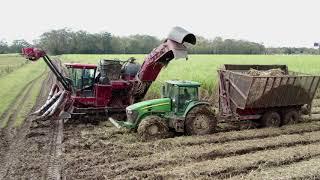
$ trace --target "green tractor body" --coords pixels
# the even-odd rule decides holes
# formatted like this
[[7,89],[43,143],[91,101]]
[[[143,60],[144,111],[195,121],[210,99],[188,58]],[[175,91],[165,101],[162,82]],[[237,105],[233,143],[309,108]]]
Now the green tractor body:
[[201,83],[190,81],[174,80],[166,81],[165,86],[162,86],[161,98],[140,102],[127,107],[126,109],[127,119],[126,121],[117,121],[111,118],[109,118],[112,123],[118,127],[125,127],[131,129],[137,129],[139,134],[146,137],[145,138],[156,137],[164,135],[170,129],[176,132],[185,132],[190,135],[195,134],[204,134],[211,133],[214,129],[216,125],[216,120],[214,115],[208,108],[209,104],[199,100],[198,91]]
[[122,123],[121,125],[124,127],[132,129],[136,129],[143,118],[150,115],[157,115],[161,116],[171,111],[171,99],[169,98],[162,98],[160,99],[156,99],[140,102],[127,107],[126,110],[127,117],[127,121],[121,122],[123,121],[118,121],[118,123]]

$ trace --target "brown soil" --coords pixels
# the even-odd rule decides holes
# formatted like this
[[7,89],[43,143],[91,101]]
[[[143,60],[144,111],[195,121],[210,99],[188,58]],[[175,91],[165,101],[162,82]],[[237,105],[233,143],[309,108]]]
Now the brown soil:
[[[32,137],[38,137],[43,136],[45,132],[37,131],[39,132],[34,132],[31,127],[32,125],[32,117],[28,117],[20,128],[15,130],[15,131],[9,126],[0,131],[6,134],[2,138],[7,142],[6,146],[1,146],[1,153],[2,157],[1,160],[1,164],[0,179],[12,179],[24,177],[24,173],[28,173],[30,176],[29,177],[35,178],[40,176],[33,176],[38,170],[37,166],[40,166],[40,164],[31,169],[23,166],[31,162],[24,158],[22,155],[26,154],[28,150],[32,148],[38,148],[33,144],[29,142]],[[38,98],[40,104],[41,100],[41,95]],[[45,92],[44,91],[44,87],[41,91],[41,94]],[[10,118],[8,124],[11,124],[10,121],[14,120]],[[33,153],[29,151],[28,153]]]
[[[140,141],[136,134],[114,128],[108,123],[102,123],[98,126],[88,125],[66,125],[64,146],[65,144],[63,175],[69,179],[80,178],[78,179],[96,178],[109,179],[118,178],[123,179],[138,178],[175,178],[191,179],[194,178],[217,178],[233,176],[249,173],[251,170],[256,169],[266,161],[271,161],[270,166],[279,166],[296,162],[297,161],[302,161],[301,157],[315,157],[320,155],[320,151],[315,148],[313,154],[308,151],[292,151],[296,152],[288,157],[289,161],[285,159],[278,165],[276,160],[270,159],[269,151],[273,151],[275,155],[279,152],[285,152],[297,147],[308,149],[312,146],[319,146],[320,124],[317,120],[278,128],[255,129],[239,131],[222,132],[210,135],[202,136],[184,136],[148,142],[144,142]],[[253,162],[245,167],[236,162],[242,162],[243,158],[252,159]],[[224,168],[217,166],[225,159],[229,159],[228,163],[224,163]],[[204,172],[202,168],[196,168],[198,164],[204,163],[203,167],[209,166]],[[259,154],[252,157],[254,153]],[[264,160],[259,161],[262,157]],[[300,152],[300,156],[296,155]]]
[[[10,115],[8,126],[1,130],[2,137],[1,138],[1,143],[6,141],[5,145],[0,148],[1,155],[0,164],[0,179],[47,179],[51,177],[48,173],[50,168],[50,163],[53,150],[56,146],[55,140],[57,132],[55,122],[48,121],[36,122],[35,117],[29,116],[19,128],[13,128],[12,125],[16,115],[15,115],[19,110],[19,104],[16,111],[8,111]],[[48,92],[55,79],[51,72],[48,77],[44,81],[39,95],[37,99],[37,103],[32,110],[33,111],[40,107],[45,101],[49,92]],[[32,89],[33,82],[26,89],[28,92],[20,94],[26,94],[22,98],[22,105],[24,100]],[[17,105],[12,105],[13,107]]]
[[[305,157],[301,157],[301,161],[297,158],[293,158],[298,160],[293,163],[283,164],[283,166],[268,167],[258,170],[254,170],[245,176],[240,175],[236,176],[235,176],[231,179],[277,179],[280,177],[284,177],[284,179],[319,179],[320,177],[319,171],[320,161],[320,156],[314,154],[312,158],[312,156]],[[302,149],[300,150],[304,150],[306,149]],[[291,161],[286,161],[289,162]]]

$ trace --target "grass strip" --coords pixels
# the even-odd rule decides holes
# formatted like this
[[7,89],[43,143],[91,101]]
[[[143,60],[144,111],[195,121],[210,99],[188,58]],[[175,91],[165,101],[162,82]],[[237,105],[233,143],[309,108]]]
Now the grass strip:
[[44,62],[38,62],[34,63],[30,63],[16,70],[15,73],[11,73],[5,76],[0,78],[0,82],[1,86],[0,91],[0,115],[3,114],[8,107],[12,101],[14,101],[19,92],[23,90],[23,87],[44,72],[45,68],[45,66]]
[[15,127],[19,127],[24,121],[27,117],[30,112],[36,103],[36,100],[40,92],[41,87],[45,78],[44,74],[41,78],[37,79],[29,95],[29,96],[23,104],[22,109],[21,107],[20,111],[19,111],[13,126]]

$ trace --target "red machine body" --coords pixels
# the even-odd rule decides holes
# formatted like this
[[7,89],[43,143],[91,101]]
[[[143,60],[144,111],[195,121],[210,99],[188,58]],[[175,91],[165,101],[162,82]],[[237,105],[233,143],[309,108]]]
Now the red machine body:
[[[127,106],[139,101],[143,99],[153,81],[155,81],[162,68],[168,64],[173,58],[187,58],[187,47],[182,43],[187,42],[193,44],[197,43],[194,35],[179,27],[175,27],[169,34],[168,39],[152,51],[144,60],[143,64],[135,67],[140,68],[133,71],[128,68],[126,73],[126,67],[129,62],[119,65],[120,61],[102,60],[99,65],[74,63],[66,63],[63,65],[69,70],[66,77],[50,59],[45,52],[36,48],[23,48],[22,53],[28,59],[34,61],[42,57],[55,75],[64,88],[62,92],[53,87],[45,105],[35,113],[44,117],[48,115],[59,114],[61,115],[62,111],[70,113],[69,117],[78,115],[96,118],[109,116],[115,114],[124,113]],[[66,97],[71,98],[65,101],[61,100]],[[59,110],[61,112],[52,112]]]
[[126,92],[130,90],[131,85],[124,81],[114,81],[110,84],[112,85],[107,85],[95,84],[93,90],[93,96],[83,96],[75,94],[71,97],[75,100],[74,105],[74,106],[82,108],[89,107],[115,107],[113,106],[122,107],[126,107],[129,103],[130,105],[130,97],[126,96],[112,96],[112,94],[116,94],[116,92],[122,92],[120,91]]

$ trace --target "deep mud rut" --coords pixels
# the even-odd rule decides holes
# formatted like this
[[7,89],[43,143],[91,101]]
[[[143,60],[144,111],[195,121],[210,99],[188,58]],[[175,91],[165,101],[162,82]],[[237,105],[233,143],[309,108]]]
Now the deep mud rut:
[[[0,179],[55,179],[59,178],[60,173],[59,164],[57,165],[60,161],[56,160],[56,157],[59,157],[59,151],[62,152],[62,145],[59,145],[59,141],[62,142],[62,138],[63,130],[59,121],[49,122],[51,121],[36,121],[35,117],[31,116],[25,119],[22,125],[18,128],[13,127],[13,123],[18,112],[31,91],[34,84],[37,79],[35,79],[27,85],[17,98],[16,104],[10,105],[12,108],[8,107],[8,112],[4,113],[9,117],[7,126],[0,131],[1,136],[0,161]],[[42,83],[43,84],[37,99],[37,103],[32,110],[33,111],[40,107],[45,101],[52,85],[55,81],[53,74],[49,73],[49,74]],[[23,94],[23,98],[19,96]]]
[[[62,121],[36,121],[33,116],[28,118],[19,130],[12,130],[10,123],[2,134],[0,154],[0,179],[135,179],[223,179],[227,178],[236,179],[273,179],[282,178],[287,179],[296,178],[307,179],[320,177],[320,114],[314,114],[312,118],[305,116],[301,123],[277,128],[251,129],[237,131],[234,127],[221,124],[218,133],[204,136],[182,136],[154,141],[144,142],[140,140],[136,134],[123,129],[114,128],[108,121],[103,121],[99,125],[62,123]],[[55,78],[50,74],[43,84],[36,108],[43,104],[47,96],[49,89]],[[317,113],[320,107],[316,100],[313,109],[313,113]]]

